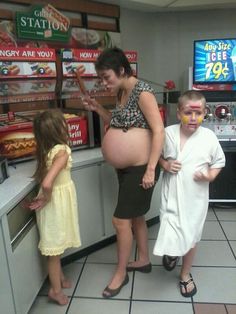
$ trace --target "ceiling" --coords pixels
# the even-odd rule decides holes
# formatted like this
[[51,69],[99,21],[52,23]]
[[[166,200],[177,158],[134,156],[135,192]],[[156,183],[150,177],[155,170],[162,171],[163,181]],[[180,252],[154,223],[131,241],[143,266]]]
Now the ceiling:
[[225,9],[236,8],[236,0],[94,0],[92,1],[107,3],[115,5],[119,5],[122,8],[132,9],[135,10],[147,12],[170,12],[177,11],[198,10],[221,9]]

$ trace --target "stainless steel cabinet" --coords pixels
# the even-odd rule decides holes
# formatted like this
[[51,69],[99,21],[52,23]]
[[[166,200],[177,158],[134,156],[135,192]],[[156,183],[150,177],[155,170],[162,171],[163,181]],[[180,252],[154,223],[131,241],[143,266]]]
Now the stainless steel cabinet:
[[86,247],[100,241],[105,236],[103,210],[102,200],[101,193],[101,188],[100,163],[84,166],[72,169],[72,178],[75,184],[76,188],[78,201],[79,221],[80,232],[81,234],[82,248]]
[[115,234],[115,230],[112,224],[112,217],[117,203],[118,191],[118,182],[116,173],[114,168],[105,162],[101,164],[101,172],[102,190],[103,206],[104,214],[105,234],[107,237]]
[[[9,310],[2,312],[8,314],[12,313],[19,314],[26,314],[29,310],[43,283],[47,274],[45,259],[43,259],[38,249],[38,240],[39,242],[38,232],[35,220],[32,215],[28,215],[23,207],[24,201],[36,194],[31,191],[24,199],[7,213],[1,217],[1,222],[2,240],[0,237],[0,249],[1,247],[1,241],[4,241],[4,247],[1,251],[1,259],[0,266],[3,267],[5,262],[7,263],[5,275],[6,279],[0,281],[0,297],[1,299],[6,291],[6,298],[1,301],[1,309],[3,304],[7,302]],[[14,304],[14,310],[10,309],[11,304]]]
[[2,224],[0,224],[0,253],[1,251],[0,258],[0,299],[1,313],[14,314],[15,314],[15,310],[14,301],[12,294],[11,280],[8,266],[8,262],[4,243],[3,236],[2,228]]

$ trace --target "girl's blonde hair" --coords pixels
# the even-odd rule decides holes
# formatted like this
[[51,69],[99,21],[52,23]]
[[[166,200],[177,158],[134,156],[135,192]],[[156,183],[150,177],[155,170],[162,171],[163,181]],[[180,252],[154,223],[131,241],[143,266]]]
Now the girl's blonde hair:
[[57,109],[51,109],[38,114],[35,116],[33,124],[33,130],[36,142],[36,153],[37,167],[35,172],[33,176],[40,184],[45,176],[47,172],[47,159],[49,151],[57,144],[68,144],[68,137],[69,139],[68,131],[68,127],[65,119],[62,112]]
[[178,109],[181,109],[186,103],[186,102],[190,100],[195,101],[201,101],[205,109],[206,104],[206,100],[204,96],[201,92],[193,90],[188,90],[179,97],[178,102]]

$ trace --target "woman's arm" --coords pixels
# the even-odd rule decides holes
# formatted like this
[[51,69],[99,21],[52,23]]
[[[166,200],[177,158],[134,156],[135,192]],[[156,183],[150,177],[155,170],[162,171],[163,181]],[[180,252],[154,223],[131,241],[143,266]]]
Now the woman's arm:
[[95,111],[103,120],[105,124],[110,124],[111,116],[112,115],[111,112],[106,109],[93,98],[89,97],[90,96],[85,96],[83,99],[83,104],[86,110],[93,111]]
[[76,74],[77,78],[81,91],[83,95],[82,100],[84,106],[86,110],[90,111],[94,111],[101,116],[105,124],[109,124],[111,119],[111,113],[98,103],[95,99],[90,97],[87,92],[82,78],[81,75],[82,74],[85,72],[85,67],[81,65],[76,70]]
[[163,146],[164,140],[164,128],[162,120],[156,99],[154,95],[148,92],[141,92],[139,99],[139,106],[145,117],[149,125],[152,132],[152,139],[151,150],[147,167],[146,172],[143,179],[143,188],[147,188],[151,187],[154,183],[155,177],[155,169],[161,154]]
[[37,197],[33,200],[29,206],[30,210],[38,210],[45,206],[46,205],[48,201],[50,201],[52,191],[54,182],[57,176],[60,172],[66,166],[68,159],[69,155],[68,154],[65,150],[60,150],[55,156],[52,162],[52,165],[47,174],[43,180],[41,186],[41,193],[39,193]]

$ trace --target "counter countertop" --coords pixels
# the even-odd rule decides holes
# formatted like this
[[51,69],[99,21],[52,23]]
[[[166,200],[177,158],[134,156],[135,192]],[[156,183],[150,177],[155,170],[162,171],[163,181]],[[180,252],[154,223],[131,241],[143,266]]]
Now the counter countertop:
[[[32,178],[35,169],[36,161],[27,161],[25,162],[14,165],[15,166],[9,165],[9,171],[10,177],[5,180],[0,186],[0,216],[4,215],[7,212],[17,204],[23,198],[30,192],[35,185],[35,181]],[[104,160],[100,148],[93,148],[95,149],[80,150],[72,153],[73,162],[72,166],[73,168],[87,165],[103,161]]]

